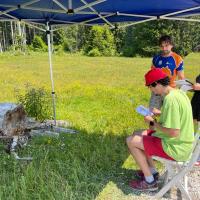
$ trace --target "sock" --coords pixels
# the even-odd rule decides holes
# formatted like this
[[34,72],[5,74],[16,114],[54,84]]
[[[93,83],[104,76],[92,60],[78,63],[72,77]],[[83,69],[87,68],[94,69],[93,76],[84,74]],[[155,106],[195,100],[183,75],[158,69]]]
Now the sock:
[[149,176],[145,176],[145,180],[147,183],[151,183],[155,180],[154,179],[153,175]]
[[159,172],[154,168],[154,167],[150,167],[150,170],[152,174],[155,174]]

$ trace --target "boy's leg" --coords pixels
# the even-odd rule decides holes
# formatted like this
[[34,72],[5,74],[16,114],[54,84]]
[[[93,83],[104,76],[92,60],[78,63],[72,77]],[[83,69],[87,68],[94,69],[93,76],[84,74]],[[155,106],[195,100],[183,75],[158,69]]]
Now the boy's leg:
[[131,154],[135,159],[140,168],[143,172],[145,176],[150,176],[152,175],[150,169],[149,170],[149,165],[147,159],[147,157],[144,151],[144,146],[143,144],[142,131],[139,136],[139,133],[135,135],[129,136],[126,141]]
[[146,178],[141,180],[136,180],[132,181],[129,183],[132,188],[135,189],[143,191],[154,191],[158,189],[158,186],[156,181],[150,170],[147,159],[147,157],[144,151],[143,139],[142,132],[139,135],[139,133],[135,135],[129,136],[126,141],[130,152],[134,158],[136,162],[137,163],[144,174],[144,178]]
[[[141,136],[145,136],[149,135],[149,131],[150,131],[152,130],[141,129],[143,130],[138,130],[132,133],[134,134],[132,136],[138,135]],[[150,169],[154,169],[156,174],[157,171],[155,169],[155,165],[153,160],[150,156],[146,156],[147,161],[150,168]],[[130,135],[129,137],[131,137]]]
[[127,138],[127,144],[131,153],[132,154],[143,173],[144,174],[144,178],[137,181],[137,180],[131,182],[130,185],[133,188],[139,190],[144,190],[153,191],[158,189],[157,180],[156,182],[157,178],[153,175],[153,173],[150,169],[150,165],[154,166],[153,162],[150,157],[148,161],[148,156],[152,156],[153,155],[161,157],[172,160],[175,160],[165,153],[162,147],[162,143],[161,139],[153,136],[151,136],[151,131],[149,135],[142,135],[146,133],[145,131],[144,131],[139,134],[134,135]]

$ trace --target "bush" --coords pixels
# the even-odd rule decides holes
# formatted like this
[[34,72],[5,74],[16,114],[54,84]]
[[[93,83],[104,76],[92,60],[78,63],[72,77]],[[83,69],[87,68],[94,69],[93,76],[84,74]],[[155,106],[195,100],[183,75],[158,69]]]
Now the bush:
[[36,118],[36,120],[38,120],[43,121],[43,120],[52,118],[51,113],[51,109],[50,98],[47,92],[42,88],[36,89],[30,86],[27,86],[24,94],[23,95],[19,93],[19,91],[18,90],[16,96],[19,104],[20,103],[24,106],[26,113],[27,111],[28,116]]
[[32,42],[32,45],[31,46],[33,50],[38,51],[38,50],[41,51],[47,51],[47,46],[40,36],[35,36]]
[[101,56],[101,54],[97,48],[95,48],[93,49],[88,52],[88,56],[94,57],[99,56]]
[[66,41],[68,40],[64,41],[62,45],[63,51],[68,52],[70,52],[70,46],[68,41]]
[[54,45],[53,49],[54,53],[54,54],[58,55],[62,55],[66,52],[63,51],[63,46],[61,45]]
[[125,45],[127,46],[124,46],[122,50],[123,56],[129,57],[133,57],[135,55],[134,48],[135,47],[131,46]]

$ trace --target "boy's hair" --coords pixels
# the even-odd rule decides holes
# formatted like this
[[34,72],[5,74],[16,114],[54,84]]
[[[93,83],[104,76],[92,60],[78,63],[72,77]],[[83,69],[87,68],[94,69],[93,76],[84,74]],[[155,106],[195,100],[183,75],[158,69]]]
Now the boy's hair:
[[157,81],[155,81],[163,86],[168,86],[170,84],[170,80],[168,76],[164,78]]
[[165,36],[161,36],[159,40],[159,45],[160,45],[164,42],[168,43],[172,45],[173,45],[173,43],[172,38],[168,35],[163,35]]

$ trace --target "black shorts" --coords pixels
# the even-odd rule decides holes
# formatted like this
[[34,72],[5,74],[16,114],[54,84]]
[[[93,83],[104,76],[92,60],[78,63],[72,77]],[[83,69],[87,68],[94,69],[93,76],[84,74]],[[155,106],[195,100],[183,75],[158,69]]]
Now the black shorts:
[[195,92],[192,98],[191,102],[193,114],[193,119],[197,119],[195,120],[200,121],[200,91],[196,91],[198,92]]

